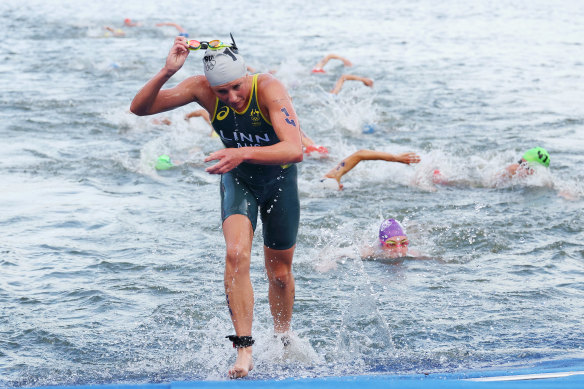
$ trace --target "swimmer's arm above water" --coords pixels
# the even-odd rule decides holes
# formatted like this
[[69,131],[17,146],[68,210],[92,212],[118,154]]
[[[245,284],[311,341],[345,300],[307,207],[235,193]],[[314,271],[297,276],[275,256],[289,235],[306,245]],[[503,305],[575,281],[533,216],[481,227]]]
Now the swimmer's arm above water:
[[208,112],[204,109],[199,109],[194,111],[190,112],[185,115],[185,120],[189,121],[188,120],[194,117],[202,117],[210,126],[211,124],[210,117]]
[[315,68],[320,69],[321,69],[332,59],[337,59],[342,61],[345,67],[346,66],[352,66],[352,63],[347,59],[338,55],[332,53],[327,55],[318,62],[315,66]]
[[186,31],[183,27],[176,23],[172,22],[165,22],[161,23],[157,23],[156,26],[159,27],[164,26],[168,26],[175,27],[179,32],[180,33],[186,33]]
[[360,81],[365,85],[369,87],[373,87],[373,80],[369,78],[353,75],[345,74],[340,76],[336,83],[334,87],[330,92],[330,93],[334,94],[338,94],[342,88],[343,85],[345,81],[350,80]]
[[354,168],[361,160],[382,160],[390,162],[397,162],[407,164],[420,163],[420,158],[417,154],[410,152],[399,154],[393,154],[377,151],[364,149],[356,152],[344,159],[333,169],[326,174],[325,177],[337,180],[339,186],[339,190],[343,189],[343,186],[340,181],[343,175],[344,175]]

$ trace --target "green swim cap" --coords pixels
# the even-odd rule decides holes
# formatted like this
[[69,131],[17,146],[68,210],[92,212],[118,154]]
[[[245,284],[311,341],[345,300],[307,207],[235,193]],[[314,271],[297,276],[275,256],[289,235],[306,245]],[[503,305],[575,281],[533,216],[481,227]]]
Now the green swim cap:
[[535,147],[525,152],[522,157],[525,161],[530,162],[535,162],[540,164],[548,168],[550,164],[550,157],[548,152],[544,148],[540,147]]
[[155,165],[155,169],[158,170],[167,170],[173,167],[174,166],[169,156],[167,155],[162,155],[158,157]]

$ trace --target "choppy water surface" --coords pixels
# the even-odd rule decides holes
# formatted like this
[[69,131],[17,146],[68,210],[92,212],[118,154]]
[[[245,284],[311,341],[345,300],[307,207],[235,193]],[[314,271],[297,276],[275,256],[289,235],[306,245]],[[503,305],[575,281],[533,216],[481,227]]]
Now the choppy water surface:
[[[307,157],[300,167],[302,218],[294,269],[297,283],[293,326],[296,336],[291,349],[285,352],[272,336],[259,226],[253,248],[252,278],[255,288],[255,378],[350,374],[439,372],[534,364],[544,361],[584,357],[584,232],[582,153],[584,149],[584,8],[579,1],[486,2],[428,1],[307,3],[303,2],[208,2],[203,6],[184,1],[156,2],[22,2],[10,0],[0,3],[0,139],[2,143],[0,203],[0,385],[9,386],[223,379],[235,355],[224,336],[233,332],[224,301],[222,277],[224,246],[220,223],[218,177],[205,174],[204,156],[222,146],[202,120],[183,121],[184,114],[199,107],[189,106],[156,117],[173,121],[170,127],[128,114],[129,103],[139,88],[162,66],[176,30],[156,27],[156,22],[173,21],[182,24],[195,39],[223,38],[232,31],[248,63],[261,71],[273,70],[289,89],[306,133],[330,149],[330,158]],[[389,216],[403,221],[414,247],[434,260],[392,263],[359,260],[359,247],[374,240],[379,223]],[[361,147],[394,152],[416,151],[423,159],[416,167],[374,161],[362,163],[344,178],[344,192],[318,179],[341,159]],[[551,152],[551,168],[526,179],[500,183],[495,174],[536,144]],[[369,76],[376,81],[373,90],[349,81],[334,99],[327,92],[342,72]],[[344,55],[353,61],[352,69],[331,61],[325,75],[310,75],[311,66],[328,51]],[[159,173],[152,168],[156,157],[164,152],[188,162],[176,169]],[[194,53],[168,86],[201,72],[200,53]],[[126,16],[142,22],[121,38],[104,36],[103,26],[121,27]],[[432,185],[431,174],[436,168],[452,179],[453,185]],[[374,134],[363,134],[365,125],[374,125]]]

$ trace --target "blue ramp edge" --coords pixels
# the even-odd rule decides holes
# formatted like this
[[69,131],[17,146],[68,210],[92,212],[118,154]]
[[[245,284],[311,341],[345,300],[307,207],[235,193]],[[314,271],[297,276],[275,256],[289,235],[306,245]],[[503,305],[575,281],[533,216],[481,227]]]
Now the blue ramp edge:
[[487,382],[479,382],[456,379],[417,377],[367,376],[351,377],[318,378],[312,379],[287,379],[279,381],[266,380],[262,381],[207,381],[172,383],[170,389],[197,389],[238,388],[312,388],[327,389],[370,388],[374,389],[379,388],[417,389],[426,388],[508,388],[584,388],[584,376],[572,376],[566,377],[523,381]]
[[579,360],[576,366],[568,362],[551,363],[528,369],[512,369],[493,371],[470,371],[451,373],[417,374],[413,375],[390,375],[384,374],[374,375],[318,377],[314,378],[257,379],[247,378],[236,380],[210,381],[186,381],[157,384],[117,384],[95,385],[57,386],[38,387],[35,389],[184,389],[259,388],[309,389],[314,388],[324,389],[385,388],[407,389],[476,388],[490,388],[505,389],[523,388],[536,389],[541,388],[584,389],[584,364]]
[[584,389],[584,375],[574,375],[566,377],[542,379],[535,379],[515,381],[502,381],[479,382],[462,379],[446,378],[378,376],[333,377],[319,378],[272,380],[242,380],[175,382],[169,384],[105,385],[60,387],[62,386],[41,387],[39,388],[62,389],[199,389],[244,388],[265,388],[304,389],[316,388],[323,389],[344,389],[369,388],[373,389],[382,388],[410,389],[479,388],[513,389],[517,388],[540,389],[553,389],[557,388],[570,389]]

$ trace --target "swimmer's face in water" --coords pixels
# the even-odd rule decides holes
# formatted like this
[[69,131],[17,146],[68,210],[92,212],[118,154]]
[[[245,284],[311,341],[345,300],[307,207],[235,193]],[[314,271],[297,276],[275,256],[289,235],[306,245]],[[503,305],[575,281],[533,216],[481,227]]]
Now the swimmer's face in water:
[[516,171],[516,174],[524,176],[525,175],[531,175],[535,173],[534,169],[530,166],[529,162],[528,162],[523,158],[521,158],[518,162],[519,165]]
[[398,257],[402,257],[407,255],[409,243],[409,239],[405,236],[396,236],[389,238],[384,242],[383,242],[381,246],[383,251],[387,252],[393,256]]
[[228,83],[217,86],[211,87],[216,96],[224,103],[233,109],[239,112],[243,111],[246,107],[248,103],[248,98],[250,97],[251,85],[251,81],[246,75]]

